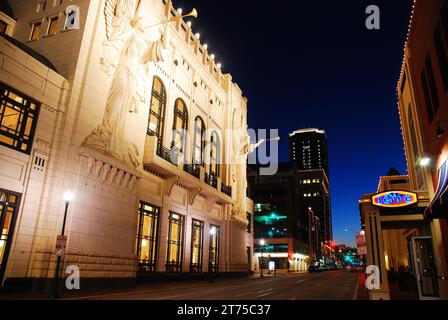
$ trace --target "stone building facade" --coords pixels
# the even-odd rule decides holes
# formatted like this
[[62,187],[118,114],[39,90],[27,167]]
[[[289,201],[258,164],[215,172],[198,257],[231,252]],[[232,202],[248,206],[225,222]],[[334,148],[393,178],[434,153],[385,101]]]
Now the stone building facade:
[[3,287],[45,288],[55,274],[56,242],[64,221],[64,192],[70,190],[75,196],[68,206],[65,233],[67,239],[61,271],[71,264],[80,268],[81,285],[103,281],[123,283],[157,275],[201,274],[210,271],[223,274],[243,274],[251,270],[250,259],[253,252],[252,230],[246,229],[253,210],[253,203],[246,195],[246,156],[250,147],[247,131],[247,100],[229,74],[223,74],[220,67],[169,0],[62,0],[32,1],[19,0],[9,2],[10,10],[1,14],[10,18],[6,34],[0,36],[0,83],[2,100],[0,138],[0,204],[2,212],[2,243],[0,278]]

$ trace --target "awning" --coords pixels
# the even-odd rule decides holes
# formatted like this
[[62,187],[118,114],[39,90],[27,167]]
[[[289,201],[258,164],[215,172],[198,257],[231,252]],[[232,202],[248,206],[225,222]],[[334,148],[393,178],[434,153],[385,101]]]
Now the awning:
[[424,213],[425,218],[427,219],[444,218],[448,218],[448,166],[447,161],[439,168],[438,177],[438,184],[436,192],[434,197],[430,205],[426,209]]

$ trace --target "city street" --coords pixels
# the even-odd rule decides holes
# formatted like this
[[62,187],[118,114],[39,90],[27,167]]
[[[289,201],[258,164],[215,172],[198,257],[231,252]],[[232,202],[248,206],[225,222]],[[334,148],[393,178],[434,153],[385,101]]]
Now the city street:
[[124,291],[109,293],[79,296],[73,299],[114,300],[215,300],[288,300],[339,299],[348,300],[357,299],[358,293],[358,274],[344,271],[328,271],[319,273],[293,273],[274,276],[267,276],[261,279],[256,276],[252,278],[238,279],[216,279],[213,283],[209,283],[205,280],[199,281],[146,284]]

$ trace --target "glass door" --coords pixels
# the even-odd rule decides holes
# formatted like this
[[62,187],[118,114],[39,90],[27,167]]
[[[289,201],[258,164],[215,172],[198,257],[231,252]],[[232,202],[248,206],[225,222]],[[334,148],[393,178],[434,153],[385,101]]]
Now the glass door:
[[2,286],[3,278],[8,258],[10,246],[14,229],[15,220],[19,201],[19,195],[17,194],[2,190],[0,190],[0,287]]
[[432,242],[431,237],[411,237],[411,252],[413,268],[413,272],[416,279],[419,296],[420,299],[425,299],[438,297],[438,291],[434,258],[432,247]]

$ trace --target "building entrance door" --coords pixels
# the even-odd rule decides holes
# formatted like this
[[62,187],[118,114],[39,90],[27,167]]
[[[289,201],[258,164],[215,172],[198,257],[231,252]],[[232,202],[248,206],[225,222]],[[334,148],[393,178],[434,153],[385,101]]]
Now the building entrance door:
[[5,190],[0,190],[0,288],[3,283],[3,278],[7,262],[12,238],[14,230],[14,226],[19,202],[19,195]]
[[438,292],[436,274],[433,251],[432,248],[432,242],[431,237],[427,236],[423,237],[413,237],[409,239],[410,243],[410,251],[412,262],[412,270],[417,283],[419,298],[422,299],[433,299],[438,297]]

